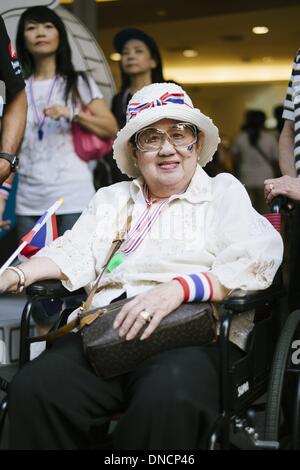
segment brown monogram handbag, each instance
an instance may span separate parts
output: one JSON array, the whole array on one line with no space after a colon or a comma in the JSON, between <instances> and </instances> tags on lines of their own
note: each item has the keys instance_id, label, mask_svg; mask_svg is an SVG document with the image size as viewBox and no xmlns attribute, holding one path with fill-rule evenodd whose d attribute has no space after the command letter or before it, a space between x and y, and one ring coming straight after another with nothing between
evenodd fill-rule
<instances>
[{"instance_id":1,"label":"brown monogram handbag","mask_svg":"<svg viewBox=\"0 0 300 470\"><path fill-rule=\"evenodd\" d=\"M52 341L78 327L82 337L84 351L87 358L97 375L103 378L109 378L129 372L135 368L142 362L154 354L175 348L208 344L216 339L216 318L213 305L209 303L184 303L163 319L151 336L144 340L140 341L143 329L137 337L129 341L119 336L118 329L113 328L114 321L121 308L129 299L125 299L101 308L85 312L79 312L77 318L61 328L46 335L34 338L33 341L39 341L43 340Z\"/></svg>"},{"instance_id":2,"label":"brown monogram handbag","mask_svg":"<svg viewBox=\"0 0 300 470\"><path fill-rule=\"evenodd\" d=\"M128 299L111 304L104 308L78 315L85 321L81 331L85 354L97 375L106 378L117 376L135 369L141 362L159 352L181 347L202 345L214 341L216 337L216 323L213 313L213 306L208 303L185 303L164 318L156 330L146 339L141 341L142 329L139 336L129 341L119 336L118 329L113 328L114 320L121 308Z\"/></svg>"}]
</instances>

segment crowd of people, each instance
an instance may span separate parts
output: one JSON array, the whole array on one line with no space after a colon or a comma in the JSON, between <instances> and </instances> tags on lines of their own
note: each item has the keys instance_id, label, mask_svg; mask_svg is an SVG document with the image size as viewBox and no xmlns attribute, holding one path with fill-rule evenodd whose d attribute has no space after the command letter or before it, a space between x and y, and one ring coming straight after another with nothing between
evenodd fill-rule
<instances>
[{"instance_id":1,"label":"crowd of people","mask_svg":"<svg viewBox=\"0 0 300 470\"><path fill-rule=\"evenodd\" d=\"M160 52L154 40L144 32L137 29L122 30L114 37L114 47L121 55L120 67L122 80L120 91L113 99L111 111L105 103L101 92L90 74L75 72L65 26L60 17L48 7L34 7L26 10L19 19L16 56L1 20L0 29L0 77L7 85L7 99L2 120L0 144L0 219L3 212L19 157L16 211L19 238L30 231L36 221L54 201L63 195L65 203L57 213L59 237L29 260L5 271L0 277L0 292L19 292L37 280L58 279L70 291L85 287L88 291L101 271L118 226L131 213L131 223L119 251L122 261L113 271L104 273L101 289L94 297L93 307L103 306L121 298L131 298L121 309L114 326L128 340L134 339L146 325L141 339L146 339L153 334L163 319L184 302L211 300L220 304L234 289L259 290L269 287L282 261L283 245L281 236L261 214L276 195L283 194L295 202L300 202L300 187L296 120L298 116L297 82L300 52L296 58L284 108L284 123L279 140L264 128L265 114L258 110L247 111L244 125L232 144L233 174L218 171L210 177L204 167L216 157L220 141L218 129L210 118L195 107L190 97L178 84L164 81ZM182 348L156 354L130 373L108 380L97 377L83 354L80 334L73 332L59 340L20 370L11 383L9 405L9 449L92 449L95 438L105 441L111 414L125 410L113 436L116 449L204 449L208 434L218 414L218 375L217 344ZM72 123L75 119L83 128L103 139L114 138L113 151L105 157L110 169L111 183L95 191L91 169L75 152L72 139ZM230 354L238 358L243 356L243 346L237 338L250 332L236 322ZM295 262L291 267L291 276L295 276L299 255L297 230L300 230L300 211L297 206L295 214L294 246ZM36 323L51 325L60 312L50 316L36 310ZM298 305L298 297L290 283L290 305ZM283 176L278 177L276 166L279 162ZM10 222L0 220L2 229Z\"/></svg>"}]
</instances>

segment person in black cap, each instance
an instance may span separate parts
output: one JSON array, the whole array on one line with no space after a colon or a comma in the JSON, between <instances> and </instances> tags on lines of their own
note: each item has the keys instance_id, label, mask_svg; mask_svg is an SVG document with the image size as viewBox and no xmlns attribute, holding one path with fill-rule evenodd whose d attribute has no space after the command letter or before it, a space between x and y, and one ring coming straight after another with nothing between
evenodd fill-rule
<instances>
[{"instance_id":1,"label":"person in black cap","mask_svg":"<svg viewBox=\"0 0 300 470\"><path fill-rule=\"evenodd\" d=\"M120 62L121 80L122 81L120 91L113 97L111 110L117 121L119 129L123 128L126 123L126 111L127 105L133 94L144 86L158 82L164 82L161 56L156 42L147 34L143 30L130 28L122 30L115 35L113 42L115 50L120 53L122 57ZM122 181L127 181L130 179L119 170L112 156L111 152L97 162L97 166L94 172L95 186L98 188Z\"/></svg>"},{"instance_id":2,"label":"person in black cap","mask_svg":"<svg viewBox=\"0 0 300 470\"><path fill-rule=\"evenodd\" d=\"M159 50L155 41L147 34L143 31L138 29L124 29L115 35L113 43L115 50L122 55L120 65L122 82L120 92L114 96L112 104L112 111L116 118L120 129L126 124L126 111L127 105L133 94L144 86L158 82L164 82L162 67L162 62Z\"/></svg>"}]
</instances>

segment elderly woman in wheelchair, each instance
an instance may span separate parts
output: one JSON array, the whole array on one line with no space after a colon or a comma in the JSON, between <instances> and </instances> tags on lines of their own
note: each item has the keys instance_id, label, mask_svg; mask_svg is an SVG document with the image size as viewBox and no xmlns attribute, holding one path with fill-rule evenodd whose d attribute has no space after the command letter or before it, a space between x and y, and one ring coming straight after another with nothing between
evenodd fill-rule
<instances>
[{"instance_id":1,"label":"elderly woman in wheelchair","mask_svg":"<svg viewBox=\"0 0 300 470\"><path fill-rule=\"evenodd\" d=\"M22 275L8 269L0 279L0 292L17 291L24 276L26 286L41 279L58 279L71 291L92 284L101 270L111 243L129 211L131 215L131 227L119 251L119 262L116 268L103 274L101 291L94 296L93 307L105 306L117 298L135 297L122 307L114 326L128 342L142 333L141 340L149 338L163 319L184 302L203 301L222 302L234 289L263 290L270 286L282 259L283 247L281 237L267 220L253 209L246 191L237 179L224 173L210 179L202 168L213 156L219 143L218 130L210 119L193 106L191 99L179 86L171 83L151 84L136 93L128 105L127 123L117 136L114 146L114 157L121 171L135 179L100 189L73 228L25 263L19 265ZM114 446L118 449L190 449L204 448L210 431L218 415L218 342L203 346L178 348L153 355L132 372L107 380L96 376L83 353L80 334L72 332L58 341L19 371L10 385L9 408L9 449L90 449L105 436L112 414L124 410L113 435ZM243 356L241 339L251 327L236 323L229 353L237 358Z\"/></svg>"}]
</instances>

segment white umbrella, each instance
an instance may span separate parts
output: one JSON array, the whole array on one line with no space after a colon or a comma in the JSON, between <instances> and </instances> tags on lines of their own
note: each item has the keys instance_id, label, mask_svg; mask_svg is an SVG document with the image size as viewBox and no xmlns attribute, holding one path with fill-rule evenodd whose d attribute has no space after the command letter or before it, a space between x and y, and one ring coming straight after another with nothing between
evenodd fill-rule
<instances>
[{"instance_id":1,"label":"white umbrella","mask_svg":"<svg viewBox=\"0 0 300 470\"><path fill-rule=\"evenodd\" d=\"M65 9L59 6L57 0L1 0L0 7L0 12L5 22L7 29L12 41L15 42L17 26L20 16L25 9L32 6L44 5L53 8L65 23L72 51L72 59L76 70L89 71L97 83L103 94L108 107L115 92L115 84L109 67L103 52L92 34L82 22L74 15Z\"/></svg>"}]
</instances>

